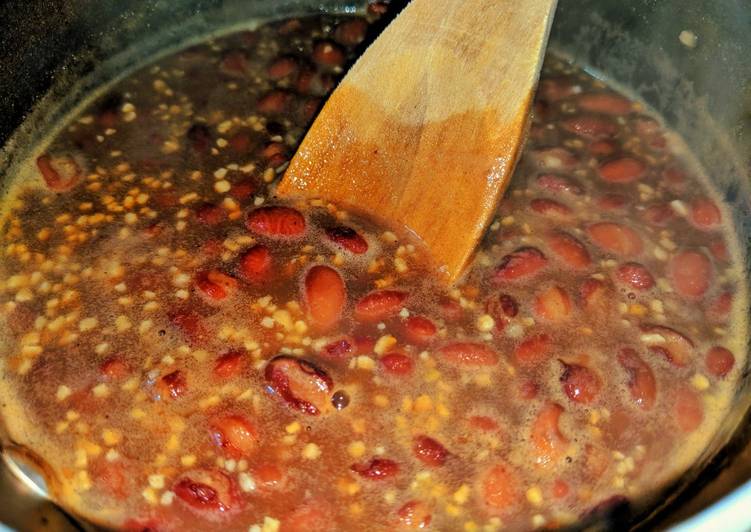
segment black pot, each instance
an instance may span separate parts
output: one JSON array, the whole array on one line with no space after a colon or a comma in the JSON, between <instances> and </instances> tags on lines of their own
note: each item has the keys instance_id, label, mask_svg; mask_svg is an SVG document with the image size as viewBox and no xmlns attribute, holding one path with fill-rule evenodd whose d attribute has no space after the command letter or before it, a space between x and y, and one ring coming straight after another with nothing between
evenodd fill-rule
<instances>
[{"instance_id":1,"label":"black pot","mask_svg":"<svg viewBox=\"0 0 751 532\"><path fill-rule=\"evenodd\" d=\"M732 209L741 242L750 242L751 230L751 6L746 0L560 0L549 46L590 67L592 72L624 87L653 107L684 138ZM6 145L0 157L1 174L25 156L35 132L65 116L86 91L114 78L157 52L194 40L218 28L241 24L251 19L266 19L326 11L351 11L356 2L329 0L98 0L94 2L62 0L11 1L0 6L0 117L0 145ZM731 521L740 507L751 500L751 483L731 496L726 495L751 477L751 449L746 428L751 398L748 362L732 410L698 464L664 494L660 504L645 514L614 513L617 522L599 519L590 526L644 527L663 526L686 519L705 508L726 529L751 528L751 516L744 522ZM10 471L13 466L0 469L0 522L20 530L74 530L83 526L36 493L32 485ZM12 455L12 442L4 441L4 455Z\"/></svg>"}]
</instances>

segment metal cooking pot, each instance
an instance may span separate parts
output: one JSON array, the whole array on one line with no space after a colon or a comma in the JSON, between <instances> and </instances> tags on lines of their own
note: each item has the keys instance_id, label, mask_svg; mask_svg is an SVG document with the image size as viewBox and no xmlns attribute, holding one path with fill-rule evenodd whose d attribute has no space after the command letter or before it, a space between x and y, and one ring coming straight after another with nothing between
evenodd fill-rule
<instances>
[{"instance_id":1,"label":"metal cooking pot","mask_svg":"<svg viewBox=\"0 0 751 532\"><path fill-rule=\"evenodd\" d=\"M550 46L589 67L591 71L625 87L654 107L689 145L731 207L740 239L751 243L751 6L746 0L559 0ZM119 75L149 56L227 26L247 27L248 21L327 11L352 13L359 4L353 0L101 0L90 2L62 0L9 1L0 6L0 146L0 175L4 176L16 161L23 159L36 131L56 121L74 106L79 94ZM751 399L748 361L731 411L698 464L664 494L658 505L645 514L613 516L619 521L599 521L591 527L663 527L680 522L679 529L750 529L751 519L745 511L751 501L751 457L748 423ZM4 437L0 425L0 439L6 459L0 469L0 522L19 530L73 530L86 528L42 497L32 475L17 468L24 461L13 458L13 443Z\"/></svg>"}]
</instances>

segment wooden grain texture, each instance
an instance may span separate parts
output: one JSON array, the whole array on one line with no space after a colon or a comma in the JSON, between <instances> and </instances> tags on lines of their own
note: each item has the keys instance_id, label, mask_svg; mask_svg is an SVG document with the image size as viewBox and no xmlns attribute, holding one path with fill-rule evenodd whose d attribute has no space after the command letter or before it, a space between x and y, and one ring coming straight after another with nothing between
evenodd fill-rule
<instances>
[{"instance_id":1,"label":"wooden grain texture","mask_svg":"<svg viewBox=\"0 0 751 532\"><path fill-rule=\"evenodd\" d=\"M277 189L277 195L323 198L408 228L425 242L446 282L454 282L463 272L509 181L525 135L527 122L556 0L413 0L370 46L332 94L303 141Z\"/></svg>"}]
</instances>

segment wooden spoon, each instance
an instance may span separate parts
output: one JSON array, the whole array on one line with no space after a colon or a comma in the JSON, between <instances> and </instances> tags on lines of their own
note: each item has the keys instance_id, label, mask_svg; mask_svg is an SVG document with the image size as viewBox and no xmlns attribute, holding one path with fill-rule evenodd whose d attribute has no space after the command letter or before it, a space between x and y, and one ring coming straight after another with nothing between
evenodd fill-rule
<instances>
[{"instance_id":1,"label":"wooden spoon","mask_svg":"<svg viewBox=\"0 0 751 532\"><path fill-rule=\"evenodd\" d=\"M404 225L424 241L447 282L453 283L466 267L507 185L520 152L552 18L557 0L413 0L368 48L331 95L305 137L277 189L279 196L321 198L383 220Z\"/></svg>"}]
</instances>

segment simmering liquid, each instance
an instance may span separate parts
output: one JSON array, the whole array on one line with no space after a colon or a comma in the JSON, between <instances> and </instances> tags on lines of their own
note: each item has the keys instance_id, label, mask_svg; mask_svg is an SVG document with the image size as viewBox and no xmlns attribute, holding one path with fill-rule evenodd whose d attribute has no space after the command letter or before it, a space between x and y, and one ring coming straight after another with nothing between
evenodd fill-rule
<instances>
[{"instance_id":1,"label":"simmering liquid","mask_svg":"<svg viewBox=\"0 0 751 532\"><path fill-rule=\"evenodd\" d=\"M52 496L77 514L108 527L129 529L290 531L419 529L484 531L566 526L596 511L644 502L679 476L704 452L725 414L745 362L743 313L745 296L730 217L670 132L641 105L552 54L546 59L525 154L464 281L447 290L436 281L420 242L323 201L285 203L274 198L274 188L312 117L356 53L381 8L373 6L366 17L319 17L279 21L182 50L115 83L67 121L12 178L2 222L0 384L1 412L14 442L26 446L46 464Z\"/></svg>"}]
</instances>

